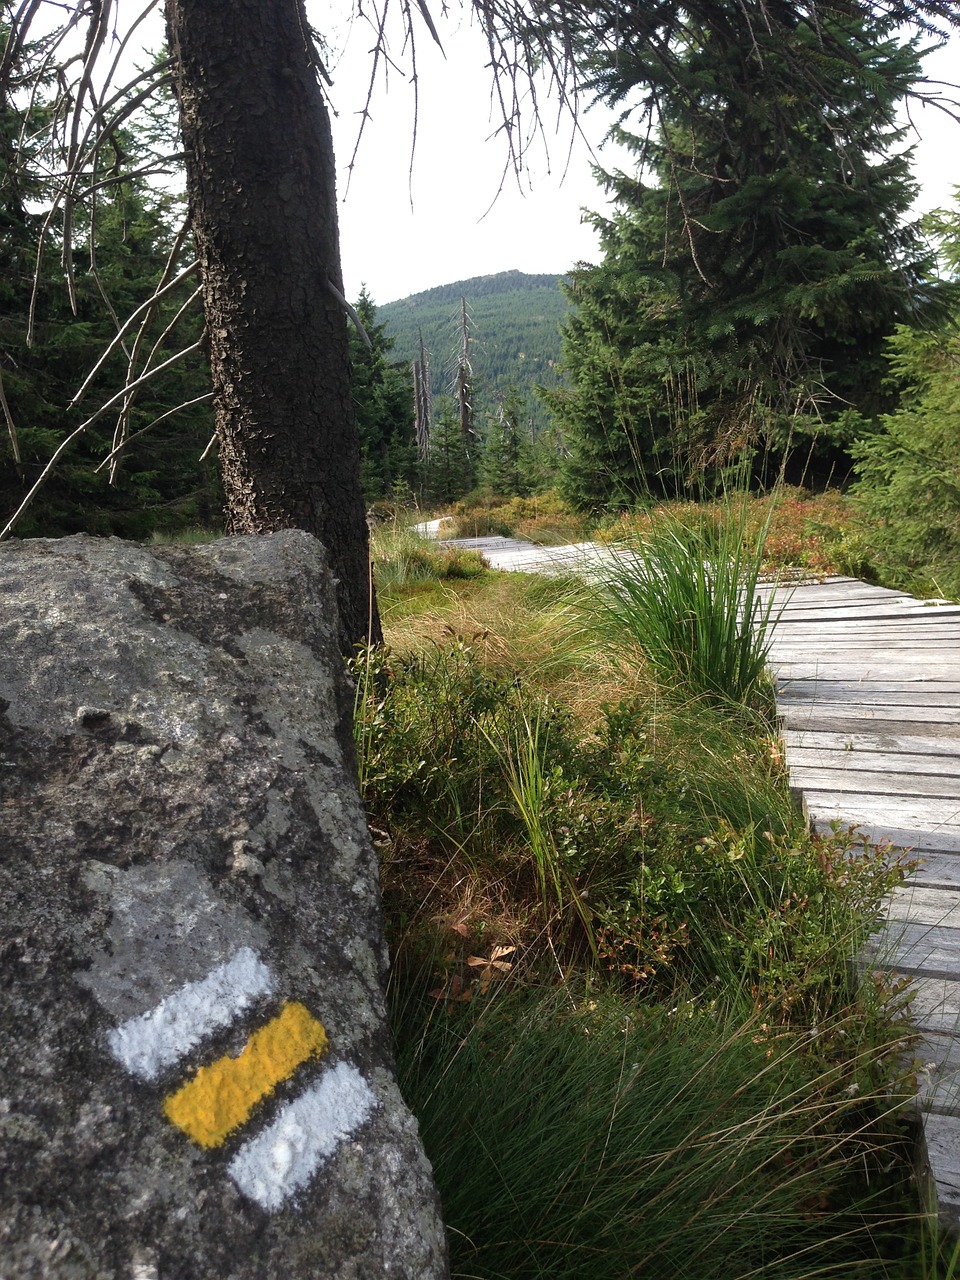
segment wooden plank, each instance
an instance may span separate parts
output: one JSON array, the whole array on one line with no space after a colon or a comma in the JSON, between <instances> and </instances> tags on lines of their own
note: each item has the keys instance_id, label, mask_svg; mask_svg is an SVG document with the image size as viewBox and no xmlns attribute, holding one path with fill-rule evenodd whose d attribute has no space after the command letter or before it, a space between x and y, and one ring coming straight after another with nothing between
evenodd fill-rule
<instances>
[{"instance_id":1,"label":"wooden plank","mask_svg":"<svg viewBox=\"0 0 960 1280\"><path fill-rule=\"evenodd\" d=\"M873 722L908 724L929 724L955 727L955 733L960 733L960 707L912 705L899 705L887 706L862 703L824 702L791 702L787 700L782 704L781 715L786 725L793 729L821 716L835 720L839 718L851 719L859 722L865 727Z\"/></svg>"},{"instance_id":2,"label":"wooden plank","mask_svg":"<svg viewBox=\"0 0 960 1280\"><path fill-rule=\"evenodd\" d=\"M908 1009L910 1019L922 1030L950 1033L960 1031L960 981L940 978L915 977L912 982Z\"/></svg>"},{"instance_id":3,"label":"wooden plank","mask_svg":"<svg viewBox=\"0 0 960 1280\"><path fill-rule=\"evenodd\" d=\"M802 634L801 628L810 629L819 626L841 626L849 628L854 625L860 625L866 628L880 628L913 624L918 626L941 627L947 630L956 625L960 614L960 610L949 614L944 611L933 613L920 609L910 610L903 606L890 607L867 605L818 609L788 610L778 614L775 608L767 627L775 634Z\"/></svg>"},{"instance_id":4,"label":"wooden plank","mask_svg":"<svg viewBox=\"0 0 960 1280\"><path fill-rule=\"evenodd\" d=\"M909 974L960 979L960 929L922 924L898 923L887 926L882 936L873 940L866 950L871 963Z\"/></svg>"},{"instance_id":5,"label":"wooden plank","mask_svg":"<svg viewBox=\"0 0 960 1280\"><path fill-rule=\"evenodd\" d=\"M892 642L888 644L873 643L830 648L821 661L838 665L845 664L846 670L840 673L839 678L864 683L866 678L874 675L874 668L879 663L886 665L896 662L906 675L921 672L928 683L935 681L937 673L949 665L960 670L960 643L942 646ZM786 667L799 663L809 663L815 648L812 644L793 646L768 647L766 654L767 667L772 669L775 678Z\"/></svg>"},{"instance_id":6,"label":"wooden plank","mask_svg":"<svg viewBox=\"0 0 960 1280\"><path fill-rule=\"evenodd\" d=\"M761 596L767 602L772 599L779 604L785 604L787 610L824 609L828 610L847 605L854 607L877 606L914 613L924 612L934 615L942 612L948 614L960 612L960 606L955 602L932 598L920 599L900 592L885 592L881 589L865 587L858 589L832 590L825 587L793 587L786 585L778 589L769 590Z\"/></svg>"},{"instance_id":7,"label":"wooden plank","mask_svg":"<svg viewBox=\"0 0 960 1280\"><path fill-rule=\"evenodd\" d=\"M875 795L860 796L838 791L810 789L804 791L804 802L810 813L822 821L839 816L844 822L884 824L896 829L910 829L953 834L954 839L960 841L960 802L949 799L900 798Z\"/></svg>"},{"instance_id":8,"label":"wooden plank","mask_svg":"<svg viewBox=\"0 0 960 1280\"><path fill-rule=\"evenodd\" d=\"M956 1036L948 1033L926 1032L911 1054L916 1064L919 1104L924 1111L936 1113L941 1116L960 1116L960 1048Z\"/></svg>"},{"instance_id":9,"label":"wooden plank","mask_svg":"<svg viewBox=\"0 0 960 1280\"><path fill-rule=\"evenodd\" d=\"M836 823L842 828L854 827L874 844L887 843L894 848L923 859L953 854L960 855L960 833L955 826L934 830L915 825L899 825L883 820L874 821L862 815L845 814L842 819L836 816L810 813L810 819L814 829L823 834L828 834Z\"/></svg>"},{"instance_id":10,"label":"wooden plank","mask_svg":"<svg viewBox=\"0 0 960 1280\"><path fill-rule=\"evenodd\" d=\"M928 1112L923 1118L923 1135L925 1161L929 1168L929 1175L935 1187L941 1221L955 1229L960 1216L960 1118Z\"/></svg>"},{"instance_id":11,"label":"wooden plank","mask_svg":"<svg viewBox=\"0 0 960 1280\"><path fill-rule=\"evenodd\" d=\"M905 663L902 658L892 660L881 655L867 663L859 664L812 658L784 661L773 664L772 676L776 681L826 679L893 679L911 676L919 680L929 680L939 678L954 680L960 679L960 661L954 660L946 662L930 658Z\"/></svg>"},{"instance_id":12,"label":"wooden plank","mask_svg":"<svg viewBox=\"0 0 960 1280\"><path fill-rule=\"evenodd\" d=\"M829 611L846 608L880 608L895 612L921 613L956 612L960 607L956 602L934 599L923 600L903 593L893 592L886 593L882 589L832 590L824 588L813 588L806 590L802 587L792 587L788 585L762 595L765 602L772 601L792 612L808 610Z\"/></svg>"},{"instance_id":13,"label":"wooden plank","mask_svg":"<svg viewBox=\"0 0 960 1280\"><path fill-rule=\"evenodd\" d=\"M908 882L893 890L889 897L887 905L887 917L890 921L931 925L944 925L960 930L960 890L925 886L912 877Z\"/></svg>"},{"instance_id":14,"label":"wooden plank","mask_svg":"<svg viewBox=\"0 0 960 1280\"><path fill-rule=\"evenodd\" d=\"M938 682L917 682L899 689L891 689L878 682L833 681L829 682L812 681L808 682L793 682L777 690L778 703L799 706L815 704L828 707L834 703L874 706L929 706L960 707L960 689L945 688Z\"/></svg>"},{"instance_id":15,"label":"wooden plank","mask_svg":"<svg viewBox=\"0 0 960 1280\"><path fill-rule=\"evenodd\" d=\"M919 884L949 889L960 888L960 849L956 852L918 851L908 855L919 862L919 868L913 877Z\"/></svg>"},{"instance_id":16,"label":"wooden plank","mask_svg":"<svg viewBox=\"0 0 960 1280\"><path fill-rule=\"evenodd\" d=\"M823 628L818 641L808 637L801 637L796 640L774 636L767 648L774 660L792 656L807 657L818 651L833 660L855 656L861 653L869 657L875 654L891 651L906 653L918 650L938 657L949 656L956 658L960 650L960 632L951 627L949 638L932 642L922 635L912 636L891 636L885 639L863 637L853 634L845 639L833 639L833 629Z\"/></svg>"},{"instance_id":17,"label":"wooden plank","mask_svg":"<svg viewBox=\"0 0 960 1280\"><path fill-rule=\"evenodd\" d=\"M824 623L799 622L792 626L780 625L770 629L767 637L773 646L811 644L818 649L826 640L831 648L838 643L847 646L852 643L875 644L891 641L924 643L933 645L956 644L960 638L960 628L955 621L945 619L938 622L914 622L895 620L873 623L846 622L839 624L830 623L828 636L824 636Z\"/></svg>"},{"instance_id":18,"label":"wooden plank","mask_svg":"<svg viewBox=\"0 0 960 1280\"><path fill-rule=\"evenodd\" d=\"M880 726L872 730L864 729L848 732L825 731L814 728L787 728L782 735L789 760L792 749L859 751L888 751L899 754L935 755L950 757L960 754L960 736L926 735L922 733L898 735L889 734Z\"/></svg>"},{"instance_id":19,"label":"wooden plank","mask_svg":"<svg viewBox=\"0 0 960 1280\"><path fill-rule=\"evenodd\" d=\"M792 622L786 617L777 622L768 622L767 637L777 643L787 640L799 644L819 636L818 644L832 643L836 636L837 644L843 644L859 635L893 636L908 637L915 636L928 636L945 644L960 631L956 617L928 617L926 613L915 617L852 618L836 615L828 618L798 618ZM829 628L828 634L824 636L824 626Z\"/></svg>"},{"instance_id":20,"label":"wooden plank","mask_svg":"<svg viewBox=\"0 0 960 1280\"><path fill-rule=\"evenodd\" d=\"M829 771L835 776L849 775L858 783L863 781L861 775L883 776L906 774L914 778L919 786L922 779L931 778L950 780L960 793L960 740L955 739L957 750L954 754L938 753L933 754L845 749L829 749L806 746L792 746L787 749L787 759L792 778L796 774L799 786L814 785L798 779L815 771Z\"/></svg>"},{"instance_id":21,"label":"wooden plank","mask_svg":"<svg viewBox=\"0 0 960 1280\"><path fill-rule=\"evenodd\" d=\"M914 601L908 602L851 602L843 607L839 603L815 605L812 601L797 603L793 601L783 602L774 597L771 615L774 620L771 625L793 631L816 626L817 622L830 621L842 625L846 623L849 608L867 612L868 616L862 625L882 627L900 625L955 626L960 615L960 605L927 606ZM815 618L805 620L802 614L815 613ZM769 602L763 602L766 610Z\"/></svg>"},{"instance_id":22,"label":"wooden plank","mask_svg":"<svg viewBox=\"0 0 960 1280\"><path fill-rule=\"evenodd\" d=\"M862 621L866 624L875 624L882 620L900 621L922 617L925 611L921 608L909 609L904 605L865 602L859 605L826 605L819 607L790 608L778 615L775 606L772 625L775 630L788 629L794 624L803 622L828 625L836 620L847 621Z\"/></svg>"},{"instance_id":23,"label":"wooden plank","mask_svg":"<svg viewBox=\"0 0 960 1280\"><path fill-rule=\"evenodd\" d=\"M778 628L768 635L768 648L775 653L794 650L806 653L822 651L827 655L846 653L853 649L873 649L890 646L900 649L915 647L930 647L938 653L956 650L960 641L960 627L941 624L935 628L925 624L910 628L898 624L883 628L851 625L842 629L829 624L824 624L813 629L809 634L799 633L794 634L783 628Z\"/></svg>"},{"instance_id":24,"label":"wooden plank","mask_svg":"<svg viewBox=\"0 0 960 1280\"><path fill-rule=\"evenodd\" d=\"M900 671L903 678L929 685L939 679L952 682L960 670L960 646L952 646L940 653L927 647L891 646L837 649L818 659L799 648L767 652L767 667L772 679L778 684L796 680L821 681L837 680L861 684L888 678L892 671Z\"/></svg>"},{"instance_id":25,"label":"wooden plank","mask_svg":"<svg viewBox=\"0 0 960 1280\"><path fill-rule=\"evenodd\" d=\"M909 722L874 719L866 722L862 717L848 716L831 717L825 713L803 717L783 717L784 732L812 733L820 732L854 736L859 728L870 726L872 732L887 737L891 743L901 738L904 751L909 749L905 744L910 736L916 735L921 740L931 740L942 739L945 743L956 742L957 732L955 725L942 725L924 721Z\"/></svg>"},{"instance_id":26,"label":"wooden plank","mask_svg":"<svg viewBox=\"0 0 960 1280\"><path fill-rule=\"evenodd\" d=\"M841 793L850 793L859 797L878 796L905 799L920 799L937 798L953 800L956 804L960 826L960 777L889 771L881 769L838 769L796 766L791 762L789 767L791 785L804 791L829 789Z\"/></svg>"},{"instance_id":27,"label":"wooden plank","mask_svg":"<svg viewBox=\"0 0 960 1280\"><path fill-rule=\"evenodd\" d=\"M858 640L875 644L895 640L901 644L915 638L920 642L936 646L956 643L960 635L960 621L945 619L934 623L925 621L912 623L902 620L888 620L881 622L871 622L860 620L845 620L841 623L825 622L801 622L792 627L784 623L767 629L766 639L776 645L812 644L814 653L833 643L848 645Z\"/></svg>"}]
</instances>

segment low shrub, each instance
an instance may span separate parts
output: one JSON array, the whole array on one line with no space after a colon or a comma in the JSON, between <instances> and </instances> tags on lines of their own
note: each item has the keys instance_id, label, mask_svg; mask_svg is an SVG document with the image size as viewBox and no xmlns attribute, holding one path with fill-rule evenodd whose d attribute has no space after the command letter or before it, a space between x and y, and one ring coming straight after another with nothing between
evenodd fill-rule
<instances>
[{"instance_id":1,"label":"low shrub","mask_svg":"<svg viewBox=\"0 0 960 1280\"><path fill-rule=\"evenodd\" d=\"M560 545L584 540L589 534L592 525L583 515L567 505L553 490L539 495L504 500L493 495L474 495L455 504L453 511L453 537L505 536L526 539L540 545Z\"/></svg>"},{"instance_id":2,"label":"low shrub","mask_svg":"<svg viewBox=\"0 0 960 1280\"><path fill-rule=\"evenodd\" d=\"M818 576L838 574L875 579L878 569L872 538L877 523L866 520L860 506L835 488L816 495L794 487L782 485L769 495L740 497L745 517L744 531L747 541L755 542L765 530L762 571L769 576L799 570ZM673 502L623 514L600 527L594 535L599 542L612 543L642 539L665 520L708 538L711 531L719 531L730 512L730 498L705 503Z\"/></svg>"},{"instance_id":3,"label":"low shrub","mask_svg":"<svg viewBox=\"0 0 960 1280\"><path fill-rule=\"evenodd\" d=\"M480 635L404 659L380 648L359 655L352 667L358 683L356 730L363 796L373 825L391 840L384 867L385 889L406 915L428 897L439 868L455 863L469 880L504 886L528 945L549 945L572 960L593 953L617 980L665 993L681 982L700 992L720 983L744 985L759 1006L775 1007L784 1018L824 1017L849 998L848 969L829 967L826 958L852 955L879 921L883 897L904 874L877 850L855 857L848 836L812 837L794 806L768 730L747 717L736 723L702 702L675 709L658 702L608 707L586 737L570 712L525 685L521 677L484 668ZM407 859L413 850L422 874L412 877Z\"/></svg>"}]
</instances>

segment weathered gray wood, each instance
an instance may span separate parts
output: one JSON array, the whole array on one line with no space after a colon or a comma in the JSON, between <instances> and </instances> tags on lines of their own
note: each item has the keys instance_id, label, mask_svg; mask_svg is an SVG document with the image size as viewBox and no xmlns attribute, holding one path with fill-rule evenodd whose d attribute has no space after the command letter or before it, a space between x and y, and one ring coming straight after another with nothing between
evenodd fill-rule
<instances>
[{"instance_id":1,"label":"weathered gray wood","mask_svg":"<svg viewBox=\"0 0 960 1280\"><path fill-rule=\"evenodd\" d=\"M960 834L955 826L934 830L916 825L896 825L887 821L870 819L862 814L845 813L842 817L836 814L830 815L812 812L804 796L804 807L815 830L824 835L837 826L842 829L853 827L873 844L887 844L910 855L921 858L960 853Z\"/></svg>"},{"instance_id":2,"label":"weathered gray wood","mask_svg":"<svg viewBox=\"0 0 960 1280\"><path fill-rule=\"evenodd\" d=\"M960 979L960 929L946 926L895 922L888 926L881 937L875 940L870 950L872 962L904 973Z\"/></svg>"},{"instance_id":3,"label":"weathered gray wood","mask_svg":"<svg viewBox=\"0 0 960 1280\"><path fill-rule=\"evenodd\" d=\"M822 819L828 819L835 816L851 822L881 823L894 828L918 828L931 832L954 832L954 838L960 842L960 801L945 799L935 799L873 795L858 795L837 791L810 789L805 792L805 801L811 813Z\"/></svg>"},{"instance_id":4,"label":"weathered gray wood","mask_svg":"<svg viewBox=\"0 0 960 1280\"><path fill-rule=\"evenodd\" d=\"M862 728L848 732L836 732L820 730L814 727L785 729L782 735L788 754L794 749L857 751L928 755L934 754L951 757L960 754L960 739L955 735L927 735L923 733L899 735L889 733L881 724L870 729Z\"/></svg>"},{"instance_id":5,"label":"weathered gray wood","mask_svg":"<svg viewBox=\"0 0 960 1280\"><path fill-rule=\"evenodd\" d=\"M909 881L893 891L889 897L887 905L888 920L897 922L947 926L960 929L960 890L937 887L926 887L912 877Z\"/></svg>"},{"instance_id":6,"label":"weathered gray wood","mask_svg":"<svg viewBox=\"0 0 960 1280\"><path fill-rule=\"evenodd\" d=\"M809 791L828 788L838 793L851 793L859 797L878 796L907 802L916 799L948 799L953 801L960 815L960 778L949 776L865 769L852 769L820 768L813 766L796 766L791 762L789 768L791 785Z\"/></svg>"},{"instance_id":7,"label":"weathered gray wood","mask_svg":"<svg viewBox=\"0 0 960 1280\"><path fill-rule=\"evenodd\" d=\"M819 622L843 622L860 621L869 626L896 625L902 622L921 621L926 625L936 625L955 620L960 612L960 607L943 605L929 606L916 602L867 600L846 602L780 602L775 597L770 616L787 631L802 625L815 625Z\"/></svg>"},{"instance_id":8,"label":"weathered gray wood","mask_svg":"<svg viewBox=\"0 0 960 1280\"><path fill-rule=\"evenodd\" d=\"M946 661L920 656L915 660L906 661L904 655L888 658L878 653L868 662L856 669L852 663L823 658L777 660L772 663L775 680L779 682L800 680L861 679L902 679L911 676L915 679L930 680L940 678L951 681L960 680L960 661L956 658Z\"/></svg>"},{"instance_id":9,"label":"weathered gray wood","mask_svg":"<svg viewBox=\"0 0 960 1280\"><path fill-rule=\"evenodd\" d=\"M823 712L798 716L787 712L782 716L783 730L796 733L846 733L847 737L859 730L867 730L874 735L885 737L892 742L899 740L906 742L914 734L919 741L941 739L947 743L956 741L956 724L940 724L924 721L884 721L875 717L852 716L828 716Z\"/></svg>"},{"instance_id":10,"label":"weathered gray wood","mask_svg":"<svg viewBox=\"0 0 960 1280\"><path fill-rule=\"evenodd\" d=\"M953 786L955 794L960 795L960 740L956 740L957 754L929 754L849 749L831 749L794 745L788 751L791 779L796 778L795 785L814 785L811 775L815 773L830 773L843 779L849 777L852 784L865 785L865 775L883 777L892 786L899 775L907 775L912 779L911 786L922 787L925 779L939 779Z\"/></svg>"},{"instance_id":11,"label":"weathered gray wood","mask_svg":"<svg viewBox=\"0 0 960 1280\"><path fill-rule=\"evenodd\" d=\"M918 977L913 980L910 994L909 1015L920 1029L948 1034L960 1032L960 981L947 979Z\"/></svg>"},{"instance_id":12,"label":"weathered gray wood","mask_svg":"<svg viewBox=\"0 0 960 1280\"><path fill-rule=\"evenodd\" d=\"M786 722L793 726L800 725L819 716L832 719L847 718L858 720L865 725L875 721L886 723L931 723L943 726L951 725L960 730L960 707L919 705L901 705L887 706L862 703L846 703L838 701L807 703L791 702L787 700L783 705L782 713Z\"/></svg>"},{"instance_id":13,"label":"weathered gray wood","mask_svg":"<svg viewBox=\"0 0 960 1280\"><path fill-rule=\"evenodd\" d=\"M916 1065L919 1105L927 1112L935 1112L942 1116L960 1116L960 1045L956 1036L948 1032L940 1033L931 1031L926 1033L911 1055Z\"/></svg>"},{"instance_id":14,"label":"weathered gray wood","mask_svg":"<svg viewBox=\"0 0 960 1280\"><path fill-rule=\"evenodd\" d=\"M946 1115L926 1115L924 1119L923 1131L925 1163L936 1194L941 1219L955 1228L960 1212L960 1118ZM925 1172L921 1168L921 1179Z\"/></svg>"},{"instance_id":15,"label":"weathered gray wood","mask_svg":"<svg viewBox=\"0 0 960 1280\"><path fill-rule=\"evenodd\" d=\"M919 681L898 689L886 687L883 682L833 681L790 682L777 690L778 702L782 705L819 705L827 707L836 702L869 706L927 706L960 707L960 688L944 687L947 682Z\"/></svg>"},{"instance_id":16,"label":"weathered gray wood","mask_svg":"<svg viewBox=\"0 0 960 1280\"><path fill-rule=\"evenodd\" d=\"M951 851L916 850L907 855L917 861L919 865L914 877L919 884L951 889L960 888L960 849Z\"/></svg>"},{"instance_id":17,"label":"weathered gray wood","mask_svg":"<svg viewBox=\"0 0 960 1280\"><path fill-rule=\"evenodd\" d=\"M880 647L885 654L892 651L920 656L920 649L929 638L920 633L913 636L863 637L852 634L846 638L826 638L821 634L817 643L831 659L838 660L842 658L854 661L861 656L868 662ZM794 640L774 637L768 650L774 658L808 657L811 649L811 637L800 637ZM930 652L922 656L955 657L960 656L960 645L954 640L936 640L929 643Z\"/></svg>"},{"instance_id":18,"label":"weathered gray wood","mask_svg":"<svg viewBox=\"0 0 960 1280\"><path fill-rule=\"evenodd\" d=\"M769 638L771 650L786 653L793 650L830 656L835 652L846 655L853 649L870 650L889 645L899 648L932 649L934 653L955 652L958 648L957 627L944 622L935 625L924 623L914 628L899 622L885 626L874 624L860 626L854 621L840 629L829 623L812 624L809 630L792 632L786 624L777 624Z\"/></svg>"}]
</instances>

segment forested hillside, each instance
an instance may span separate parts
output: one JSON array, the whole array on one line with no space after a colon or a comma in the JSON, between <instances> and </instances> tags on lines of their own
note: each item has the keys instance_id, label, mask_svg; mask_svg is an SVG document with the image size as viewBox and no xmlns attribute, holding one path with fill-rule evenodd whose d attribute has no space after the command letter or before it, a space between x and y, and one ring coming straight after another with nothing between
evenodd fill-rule
<instances>
[{"instance_id":1,"label":"forested hillside","mask_svg":"<svg viewBox=\"0 0 960 1280\"><path fill-rule=\"evenodd\" d=\"M481 413L515 385L536 428L541 429L548 424L549 414L532 393L535 385L556 386L555 366L560 356L560 326L571 305L558 286L562 276L526 274L515 270L443 285L378 307L377 316L394 342L393 357L412 361L419 353L420 335L429 354L434 396L450 393L455 383L456 362L461 345L461 297L466 299L476 406Z\"/></svg>"}]
</instances>

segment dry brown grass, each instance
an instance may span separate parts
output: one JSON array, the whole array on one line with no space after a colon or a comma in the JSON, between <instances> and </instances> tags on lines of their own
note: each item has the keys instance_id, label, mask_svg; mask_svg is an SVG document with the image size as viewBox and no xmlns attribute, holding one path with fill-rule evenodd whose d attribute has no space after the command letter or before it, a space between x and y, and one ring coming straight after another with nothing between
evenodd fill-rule
<instances>
[{"instance_id":1,"label":"dry brown grass","mask_svg":"<svg viewBox=\"0 0 960 1280\"><path fill-rule=\"evenodd\" d=\"M504 573L487 575L482 581L385 602L382 610L386 642L400 655L421 653L459 636L470 642L491 670L512 674L565 705L588 731L604 704L614 703L650 687L640 652L623 655L599 643L585 615L583 586L575 582Z\"/></svg>"}]
</instances>

